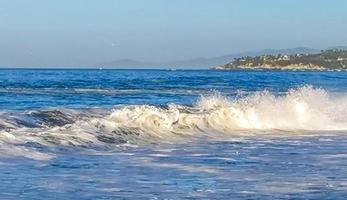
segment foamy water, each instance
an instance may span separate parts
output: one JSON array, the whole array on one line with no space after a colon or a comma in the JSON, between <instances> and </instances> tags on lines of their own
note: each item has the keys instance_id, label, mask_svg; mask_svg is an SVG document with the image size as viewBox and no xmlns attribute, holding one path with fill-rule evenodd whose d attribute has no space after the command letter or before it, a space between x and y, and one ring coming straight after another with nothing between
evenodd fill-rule
<instances>
[{"instance_id":1,"label":"foamy water","mask_svg":"<svg viewBox=\"0 0 347 200\"><path fill-rule=\"evenodd\" d=\"M347 120L347 73L269 72L238 72L130 70L100 71L87 70L83 71L45 70L0 70L0 152L0 192L5 199L48 199L53 196L59 199L135 198L150 199L160 198L177 199L223 199L230 197L237 199L253 198L298 199L342 199L346 196Z\"/></svg>"},{"instance_id":2,"label":"foamy water","mask_svg":"<svg viewBox=\"0 0 347 200\"><path fill-rule=\"evenodd\" d=\"M208 137L209 133L213 136L218 135L227 139L237 136L247 136L248 132L254 138L254 131L259 130L258 137L263 134L275 136L280 129L286 132L279 134L284 136L298 135L298 131L343 131L347 130L347 96L343 94L337 94L333 95L322 89L318 89L311 86L306 86L296 89L292 89L281 95L275 95L266 91L262 91L249 95L241 97L228 98L216 93L207 96L203 96L192 106L186 106L175 104L170 104L164 107L145 105L122 106L115 108L111 112L104 110L93 111L65 110L52 110L23 113L23 120L15 116L9 117L6 113L2 114L0 139L3 155L17 155L31 157L37 153L26 149L21 149L20 144L35 143L49 147L56 146L77 146L91 148L106 145L136 145L148 143L172 142L186 135L198 137L202 134ZM32 124L25 123L25 118L31 117ZM43 160L51 156L45 157L39 152L38 157L43 156Z\"/></svg>"}]
</instances>

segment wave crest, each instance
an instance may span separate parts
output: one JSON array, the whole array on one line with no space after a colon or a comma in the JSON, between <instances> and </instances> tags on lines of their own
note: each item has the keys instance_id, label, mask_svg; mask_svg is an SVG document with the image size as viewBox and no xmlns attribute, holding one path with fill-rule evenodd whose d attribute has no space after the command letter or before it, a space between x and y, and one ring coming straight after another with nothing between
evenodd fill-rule
<instances>
[{"instance_id":1,"label":"wave crest","mask_svg":"<svg viewBox=\"0 0 347 200\"><path fill-rule=\"evenodd\" d=\"M0 131L0 145L9 144L20 144L33 143L48 146L58 145L71 146L89 146L129 144L139 144L145 142L169 141L184 135L219 133L229 136L236 135L245 130L284 130L288 131L305 130L320 130L324 131L337 130L342 131L347 130L347 95L333 95L322 89L317 89L310 86L290 90L284 95L274 95L267 91L263 91L245 97L229 98L216 94L200 98L194 106L186 106L171 104L165 108L147 105L127 106L115 109L109 113L93 112L89 113L56 111L52 112L43 111L29 115L36 117L36 121L44 122L46 126L25 126L25 123L16 123L0 120L0 126L7 127Z\"/></svg>"},{"instance_id":2,"label":"wave crest","mask_svg":"<svg viewBox=\"0 0 347 200\"><path fill-rule=\"evenodd\" d=\"M289 91L283 96L277 96L265 91L240 99L229 99L218 94L201 98L194 107L188 107L172 104L166 109L146 105L142 106L135 106L114 110L109 119L120 126L135 127L140 127L148 132L161 133L173 132L183 134L194 131L216 131L220 132L231 133L236 130L251 129L264 129L301 130L347 130L347 98L343 96L338 97L329 95L324 89L315 89L309 86Z\"/></svg>"}]
</instances>

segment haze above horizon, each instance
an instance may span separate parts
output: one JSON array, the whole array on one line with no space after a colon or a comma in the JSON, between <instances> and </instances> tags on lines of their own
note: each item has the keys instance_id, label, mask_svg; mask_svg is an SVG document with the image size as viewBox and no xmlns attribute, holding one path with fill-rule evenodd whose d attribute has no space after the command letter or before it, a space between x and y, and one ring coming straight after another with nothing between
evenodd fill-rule
<instances>
[{"instance_id":1,"label":"haze above horizon","mask_svg":"<svg viewBox=\"0 0 347 200\"><path fill-rule=\"evenodd\" d=\"M177 0L173 1L157 0L139 0L135 1L113 0L94 1L90 0L78 0L72 1L66 0L54 1L32 0L0 0L0 21L2 25L0 35L0 67L77 67L90 66L109 61L123 59L129 59L153 62L166 62L192 59L200 57L213 57L248 51L259 51L263 49L280 49L296 47L309 47L319 49L347 44L347 25L347 1L341 0L326 1L322 0L265 0L261 1L243 0Z\"/></svg>"}]
</instances>

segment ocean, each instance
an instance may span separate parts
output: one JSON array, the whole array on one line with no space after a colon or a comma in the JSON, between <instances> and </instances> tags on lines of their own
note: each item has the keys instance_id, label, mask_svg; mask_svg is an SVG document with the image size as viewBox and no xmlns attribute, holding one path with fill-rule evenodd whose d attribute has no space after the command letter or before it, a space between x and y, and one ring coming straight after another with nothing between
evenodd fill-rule
<instances>
[{"instance_id":1,"label":"ocean","mask_svg":"<svg viewBox=\"0 0 347 200\"><path fill-rule=\"evenodd\" d=\"M187 70L104 70L70 69L0 69L0 199L7 199L291 199L345 199L347 195L347 72L283 72Z\"/></svg>"}]
</instances>

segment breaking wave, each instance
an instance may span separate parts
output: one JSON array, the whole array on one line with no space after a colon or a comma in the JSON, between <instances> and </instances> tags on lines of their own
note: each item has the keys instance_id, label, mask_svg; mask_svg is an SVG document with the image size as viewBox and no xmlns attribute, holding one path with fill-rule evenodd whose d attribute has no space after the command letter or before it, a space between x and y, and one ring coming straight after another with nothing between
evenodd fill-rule
<instances>
[{"instance_id":1,"label":"breaking wave","mask_svg":"<svg viewBox=\"0 0 347 200\"><path fill-rule=\"evenodd\" d=\"M25 148L25 144L35 144L47 147L56 146L72 146L85 147L115 145L138 145L144 143L153 143L165 141L172 141L186 135L198 135L221 134L228 138L238 134L243 134L248 130L260 134L264 131L279 130L287 131L289 134L299 130L318 131L347 131L347 95L333 95L324 90L306 86L301 88L291 90L283 95L275 95L265 91L255 93L244 97L230 98L217 94L200 98L194 106L187 106L171 104L164 108L148 105L117 107L111 111L101 110L91 110L87 111L69 110L35 111L27 112L20 115L12 115L8 113L0 113L0 152L6 155L19 154L24 151L33 158L44 159L44 155Z\"/></svg>"}]
</instances>

